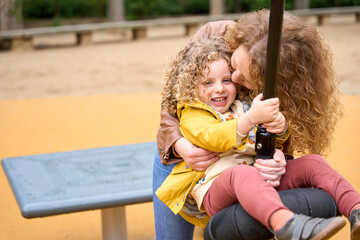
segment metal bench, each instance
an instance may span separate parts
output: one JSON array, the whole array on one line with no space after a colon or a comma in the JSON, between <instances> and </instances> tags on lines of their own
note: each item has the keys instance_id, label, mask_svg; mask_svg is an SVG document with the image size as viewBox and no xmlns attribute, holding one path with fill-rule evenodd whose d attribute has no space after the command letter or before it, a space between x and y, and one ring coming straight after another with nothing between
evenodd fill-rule
<instances>
[{"instance_id":1,"label":"metal bench","mask_svg":"<svg viewBox=\"0 0 360 240\"><path fill-rule=\"evenodd\" d=\"M234 20L240 18L244 13L235 13L236 14L213 15L185 17L142 20L98 23L73 25L53 27L36 28L15 30L0 31L0 45L10 45L10 48L27 49L33 48L32 39L37 36L46 35L50 35L68 33L73 33L76 35L77 45L86 45L91 44L91 36L94 31L101 31L115 29L130 29L132 32L132 38L137 39L146 38L146 32L149 27L183 25L185 28L185 35L189 36L200 26L210 21L227 20ZM296 15L303 17L316 16L318 20L318 24L322 24L325 18L331 15L348 14L355 14L357 22L360 22L360 6L353 6L351 7L319 8L295 10L289 11Z\"/></svg>"},{"instance_id":2,"label":"metal bench","mask_svg":"<svg viewBox=\"0 0 360 240\"><path fill-rule=\"evenodd\" d=\"M125 205L148 202L152 202L152 173L154 154L157 148L155 142L143 143L65 152L18 157L3 159L2 165L21 211L22 216L26 218L35 218L82 211L101 209L103 235L103 239L127 239L125 211Z\"/></svg>"}]
</instances>

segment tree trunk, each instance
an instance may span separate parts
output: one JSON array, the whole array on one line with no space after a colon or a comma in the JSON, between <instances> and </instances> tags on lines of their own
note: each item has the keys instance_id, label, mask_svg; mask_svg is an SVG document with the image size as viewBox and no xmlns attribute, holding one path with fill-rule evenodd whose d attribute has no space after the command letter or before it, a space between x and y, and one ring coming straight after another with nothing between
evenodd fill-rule
<instances>
[{"instance_id":1,"label":"tree trunk","mask_svg":"<svg viewBox=\"0 0 360 240\"><path fill-rule=\"evenodd\" d=\"M210 15L220 15L225 13L225 1L223 0L210 0Z\"/></svg>"},{"instance_id":2,"label":"tree trunk","mask_svg":"<svg viewBox=\"0 0 360 240\"><path fill-rule=\"evenodd\" d=\"M23 27L22 6L20 1L12 0L0 0L0 30L5 30L22 29Z\"/></svg>"},{"instance_id":3,"label":"tree trunk","mask_svg":"<svg viewBox=\"0 0 360 240\"><path fill-rule=\"evenodd\" d=\"M61 16L61 11L60 2L59 0L55 0L54 2L55 14L55 18L60 18Z\"/></svg>"},{"instance_id":4,"label":"tree trunk","mask_svg":"<svg viewBox=\"0 0 360 240\"><path fill-rule=\"evenodd\" d=\"M184 5L185 0L178 0L179 5L182 6Z\"/></svg>"},{"instance_id":5,"label":"tree trunk","mask_svg":"<svg viewBox=\"0 0 360 240\"><path fill-rule=\"evenodd\" d=\"M238 13L242 12L242 7L241 0L240 0L236 1L235 5L236 3L235 8L235 12Z\"/></svg>"},{"instance_id":6,"label":"tree trunk","mask_svg":"<svg viewBox=\"0 0 360 240\"><path fill-rule=\"evenodd\" d=\"M125 19L125 1L123 0L108 0L108 9L107 7L108 15L108 19L111 21L124 21Z\"/></svg>"},{"instance_id":7,"label":"tree trunk","mask_svg":"<svg viewBox=\"0 0 360 240\"><path fill-rule=\"evenodd\" d=\"M295 0L295 4L294 9L308 9L310 6L310 0Z\"/></svg>"},{"instance_id":8,"label":"tree trunk","mask_svg":"<svg viewBox=\"0 0 360 240\"><path fill-rule=\"evenodd\" d=\"M104 17L103 4L103 0L98 0L98 18L100 19Z\"/></svg>"}]
</instances>

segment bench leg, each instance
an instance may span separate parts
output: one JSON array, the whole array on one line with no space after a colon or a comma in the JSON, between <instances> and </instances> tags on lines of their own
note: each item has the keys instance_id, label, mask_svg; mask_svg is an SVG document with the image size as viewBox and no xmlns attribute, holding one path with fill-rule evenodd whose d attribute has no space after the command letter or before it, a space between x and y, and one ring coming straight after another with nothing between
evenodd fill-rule
<instances>
[{"instance_id":1,"label":"bench leg","mask_svg":"<svg viewBox=\"0 0 360 240\"><path fill-rule=\"evenodd\" d=\"M126 240L127 238L126 219L125 206L113 208L106 209L102 209L101 212L102 218L102 222L103 240Z\"/></svg>"},{"instance_id":2,"label":"bench leg","mask_svg":"<svg viewBox=\"0 0 360 240\"><path fill-rule=\"evenodd\" d=\"M3 50L10 50L12 46L12 42L11 39L4 39L0 40L0 51Z\"/></svg>"},{"instance_id":3,"label":"bench leg","mask_svg":"<svg viewBox=\"0 0 360 240\"><path fill-rule=\"evenodd\" d=\"M132 36L133 40L144 39L146 38L146 28L144 27L140 27L132 29Z\"/></svg>"},{"instance_id":4,"label":"bench leg","mask_svg":"<svg viewBox=\"0 0 360 240\"><path fill-rule=\"evenodd\" d=\"M329 23L330 21L331 16L329 15L319 15L317 16L318 20L318 25L324 25Z\"/></svg>"},{"instance_id":5,"label":"bench leg","mask_svg":"<svg viewBox=\"0 0 360 240\"><path fill-rule=\"evenodd\" d=\"M83 32L79 33L76 33L76 44L79 45L91 45L92 43L92 36L91 32Z\"/></svg>"},{"instance_id":6,"label":"bench leg","mask_svg":"<svg viewBox=\"0 0 360 240\"><path fill-rule=\"evenodd\" d=\"M33 45L32 38L30 37L19 37L21 38L16 38L12 39L11 48L16 51L26 51L31 50L33 49Z\"/></svg>"},{"instance_id":7,"label":"bench leg","mask_svg":"<svg viewBox=\"0 0 360 240\"><path fill-rule=\"evenodd\" d=\"M186 36L191 36L198 30L199 26L199 25L195 23L196 24L193 24L189 23L191 24L186 24L185 27L185 32Z\"/></svg>"}]
</instances>

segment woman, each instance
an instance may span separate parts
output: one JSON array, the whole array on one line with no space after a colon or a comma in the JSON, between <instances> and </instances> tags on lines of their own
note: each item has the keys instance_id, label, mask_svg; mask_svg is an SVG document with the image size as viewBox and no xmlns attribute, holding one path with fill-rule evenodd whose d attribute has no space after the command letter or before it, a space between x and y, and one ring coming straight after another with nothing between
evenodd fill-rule
<instances>
[{"instance_id":1,"label":"woman","mask_svg":"<svg viewBox=\"0 0 360 240\"><path fill-rule=\"evenodd\" d=\"M284 151L289 160L291 155L305 155L311 153L323 154L329 145L334 126L341 113L331 61L328 49L322 42L311 39L312 34L319 39L317 31L305 25L295 17L285 13L282 38L282 53L280 59L280 67L278 85L278 92L281 103L286 109L283 113L286 118L292 133ZM224 35L229 45L234 52L232 59L232 66L234 70L232 77L233 82L245 84L250 78L259 79L258 84L259 88L263 87L262 82L265 63L268 22L269 16L267 11L247 14L237 22L225 21L207 24L196 33L192 40L200 39L213 35ZM185 140L178 131L177 119L166 112L162 112L162 119L158 135L159 157L163 163L172 163L182 160L175 156L181 156L188 164L192 168L196 170L203 170L218 158L216 154L195 147ZM273 160L267 161L258 160L254 166L272 186L276 187L280 185L280 180L285 171L285 156L280 152L276 152ZM341 183L345 184L347 189L352 192L354 197L343 202L338 199L336 204L340 207L340 212L346 216L355 219L352 223L353 237L358 234L359 216L358 211L353 211L360 202L357 192L342 178ZM154 191L162 182L158 177L158 169L165 168L158 164L160 159L156 159L154 169ZM301 163L325 162L320 156L302 156ZM307 98L307 104L298 106L296 97ZM157 215L159 204L154 197L155 222L158 223ZM289 172L294 171L295 164L289 162L286 168ZM312 48L305 51L313 53L312 57L303 54L302 48ZM309 65L303 69L302 65L315 63L316 68L312 69ZM166 224L165 228L171 232L170 228L175 224ZM248 55L248 63L243 61L244 53ZM276 190L288 189L290 186L281 186ZM252 51L254 42L256 45L256 51ZM180 239L190 239L179 235ZM333 187L324 185L320 187L329 188ZM171 171L171 164L167 168ZM244 52L244 47L249 51ZM160 227L157 226L157 234ZM159 239L163 239L159 233ZM301 96L297 93L301 91Z\"/></svg>"}]
</instances>

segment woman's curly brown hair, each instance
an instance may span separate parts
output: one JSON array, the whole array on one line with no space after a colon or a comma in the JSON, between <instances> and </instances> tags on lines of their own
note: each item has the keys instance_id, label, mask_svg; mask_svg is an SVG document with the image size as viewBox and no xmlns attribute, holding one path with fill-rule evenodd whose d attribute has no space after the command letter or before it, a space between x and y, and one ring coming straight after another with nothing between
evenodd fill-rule
<instances>
[{"instance_id":1,"label":"woman's curly brown hair","mask_svg":"<svg viewBox=\"0 0 360 240\"><path fill-rule=\"evenodd\" d=\"M287 120L288 125L291 132L288 145L284 152L288 154L304 155L312 153L325 154L329 147L336 122L342 114L342 106L339 101L338 86L338 81L335 77L332 62L332 55L328 45L315 27L305 24L303 20L285 11L283 23L279 69L276 91L281 103L281 110ZM238 20L236 24L228 25L224 38L233 52L240 45L245 46L248 50L250 61L250 75L255 81L257 91L251 91L252 97L263 91L263 86L266 58L269 18L269 10L261 10L246 15Z\"/></svg>"},{"instance_id":2,"label":"woman's curly brown hair","mask_svg":"<svg viewBox=\"0 0 360 240\"><path fill-rule=\"evenodd\" d=\"M179 52L171 62L169 68L165 71L165 75L162 92L162 108L171 114L176 116L177 104L179 102L183 102L190 103L199 101L197 94L197 87L201 80L202 75L202 71L208 67L210 63L222 58L226 60L230 66L231 53L222 37L213 37L215 38L204 39L189 43L179 51Z\"/></svg>"}]
</instances>

